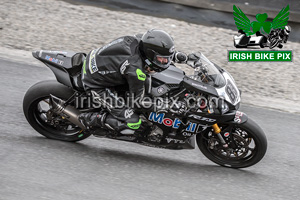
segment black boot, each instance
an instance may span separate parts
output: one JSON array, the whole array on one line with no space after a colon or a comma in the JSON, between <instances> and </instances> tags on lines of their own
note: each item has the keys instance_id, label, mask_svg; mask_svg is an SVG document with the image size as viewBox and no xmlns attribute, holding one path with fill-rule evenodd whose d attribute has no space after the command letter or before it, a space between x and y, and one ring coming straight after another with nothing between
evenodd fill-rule
<instances>
[{"instance_id":1,"label":"black boot","mask_svg":"<svg viewBox=\"0 0 300 200\"><path fill-rule=\"evenodd\" d=\"M105 126L108 127L113 130L120 133L125 135L129 135L134 134L135 130L129 129L129 128L126 124L126 122L123 122L117 119L111 115L108 115L106 118L105 122Z\"/></svg>"},{"instance_id":2,"label":"black boot","mask_svg":"<svg viewBox=\"0 0 300 200\"><path fill-rule=\"evenodd\" d=\"M80 114L78 118L83 125L87 128L89 132L96 136L101 136L99 137L106 136L110 133L109 132L104 124L106 117L107 113L94 113L90 112L92 113L84 113Z\"/></svg>"},{"instance_id":3,"label":"black boot","mask_svg":"<svg viewBox=\"0 0 300 200\"><path fill-rule=\"evenodd\" d=\"M101 128L105 127L104 123L105 122L106 114L106 113L91 112L89 113L81 113L78 118L83 125L88 129L95 127L97 127Z\"/></svg>"}]
</instances>

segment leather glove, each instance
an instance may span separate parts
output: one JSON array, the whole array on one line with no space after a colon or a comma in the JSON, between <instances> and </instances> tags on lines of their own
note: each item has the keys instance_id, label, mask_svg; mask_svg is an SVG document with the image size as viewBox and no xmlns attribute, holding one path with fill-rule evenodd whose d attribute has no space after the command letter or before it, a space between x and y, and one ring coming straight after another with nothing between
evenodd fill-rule
<instances>
[{"instance_id":1,"label":"leather glove","mask_svg":"<svg viewBox=\"0 0 300 200\"><path fill-rule=\"evenodd\" d=\"M200 55L197 53L192 53L188 55L188 57L187 64L192 67L195 68L199 66L201 66Z\"/></svg>"}]
</instances>

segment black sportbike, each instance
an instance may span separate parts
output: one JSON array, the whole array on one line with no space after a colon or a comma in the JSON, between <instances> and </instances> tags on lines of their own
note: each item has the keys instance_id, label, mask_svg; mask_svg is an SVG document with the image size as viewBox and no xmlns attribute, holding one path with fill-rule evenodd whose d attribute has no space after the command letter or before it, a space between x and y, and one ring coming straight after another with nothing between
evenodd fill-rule
<instances>
[{"instance_id":1,"label":"black sportbike","mask_svg":"<svg viewBox=\"0 0 300 200\"><path fill-rule=\"evenodd\" d=\"M122 134L112 130L107 130L105 135L102 130L94 130L86 129L78 119L78 115L83 112L100 111L83 103L80 108L76 104L76 98L89 96L83 89L81 78L82 67L86 55L82 53L42 50L33 52L33 56L44 63L53 71L57 80L41 81L31 87L24 96L23 108L26 118L32 127L41 134L48 138L73 142L82 140L92 135L121 140L129 141L153 147L178 150L183 149L194 149L196 143L203 154L212 161L222 166L237 168L242 168L252 166L261 160L267 151L267 141L264 132L253 120L249 119L245 113L238 111L240 103L240 92L230 74L222 68L211 62L202 54L198 53L198 62L187 63L194 68L194 75L187 75L173 64L163 71L149 74L147 80L147 92L154 98L163 99L160 108L155 111L142 109L139 113L142 122L140 128L136 130L134 134Z\"/></svg>"}]
</instances>

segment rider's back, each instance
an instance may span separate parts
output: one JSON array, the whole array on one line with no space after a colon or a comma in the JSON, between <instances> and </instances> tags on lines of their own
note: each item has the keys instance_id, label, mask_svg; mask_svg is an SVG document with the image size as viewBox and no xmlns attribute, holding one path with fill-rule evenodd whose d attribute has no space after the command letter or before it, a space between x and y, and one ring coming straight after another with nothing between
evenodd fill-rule
<instances>
[{"instance_id":1,"label":"rider's back","mask_svg":"<svg viewBox=\"0 0 300 200\"><path fill-rule=\"evenodd\" d=\"M137 37L131 36L125 36L119 38L100 48L92 51L88 55L86 61L86 65L83 69L83 82L85 89L101 88L110 87L126 84L126 80L125 80L120 72L120 68L123 63L127 60L131 60L130 65L137 63L137 65L141 62L138 48L139 40Z\"/></svg>"}]
</instances>

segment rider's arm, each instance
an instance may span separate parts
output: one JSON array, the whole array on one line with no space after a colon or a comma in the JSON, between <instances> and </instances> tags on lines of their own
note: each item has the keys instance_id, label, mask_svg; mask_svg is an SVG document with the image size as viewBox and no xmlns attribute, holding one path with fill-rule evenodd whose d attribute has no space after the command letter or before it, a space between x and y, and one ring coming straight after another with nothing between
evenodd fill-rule
<instances>
[{"instance_id":1,"label":"rider's arm","mask_svg":"<svg viewBox=\"0 0 300 200\"><path fill-rule=\"evenodd\" d=\"M146 76L142 69L136 67L131 65L128 65L125 70L123 75L127 81L129 86L129 99L130 107L134 108L138 105L134 105L132 104L136 104L140 105L145 93L145 86Z\"/></svg>"},{"instance_id":2,"label":"rider's arm","mask_svg":"<svg viewBox=\"0 0 300 200\"><path fill-rule=\"evenodd\" d=\"M198 54L197 53L193 53L189 54L188 55L182 52L176 51L176 53L175 53L173 61L176 63L180 63L187 64L192 63L194 64L199 61L200 58Z\"/></svg>"}]
</instances>

